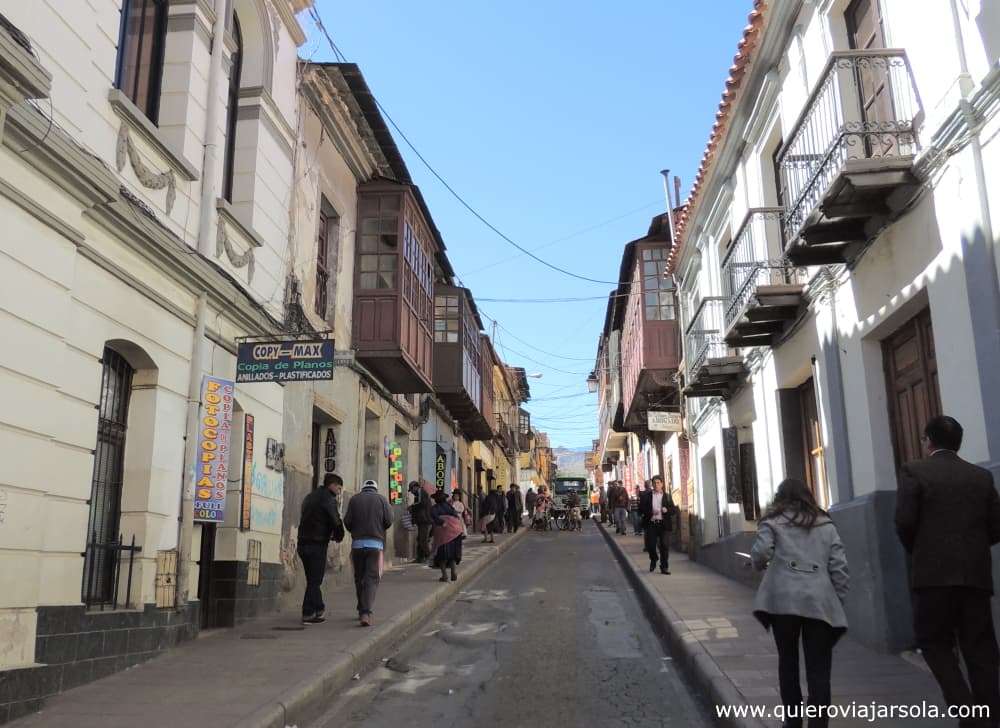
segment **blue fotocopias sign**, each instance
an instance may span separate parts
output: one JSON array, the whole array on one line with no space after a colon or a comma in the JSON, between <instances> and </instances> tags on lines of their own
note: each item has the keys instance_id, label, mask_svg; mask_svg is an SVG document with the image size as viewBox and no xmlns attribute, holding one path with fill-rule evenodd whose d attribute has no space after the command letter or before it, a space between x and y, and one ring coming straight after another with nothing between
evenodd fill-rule
<instances>
[{"instance_id":1,"label":"blue fotocopias sign","mask_svg":"<svg viewBox=\"0 0 1000 728\"><path fill-rule=\"evenodd\" d=\"M307 341L297 340L270 342L241 342L238 347L238 355L235 381L239 383L262 382L285 382L327 380L333 379L334 359L334 342L328 339Z\"/></svg>"}]
</instances>

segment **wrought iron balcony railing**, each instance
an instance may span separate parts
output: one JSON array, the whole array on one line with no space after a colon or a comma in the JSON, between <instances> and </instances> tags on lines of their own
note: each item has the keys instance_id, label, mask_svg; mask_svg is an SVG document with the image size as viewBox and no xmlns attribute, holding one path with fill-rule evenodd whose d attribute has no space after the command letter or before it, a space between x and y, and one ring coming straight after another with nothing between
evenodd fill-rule
<instances>
[{"instance_id":1,"label":"wrought iron balcony railing","mask_svg":"<svg viewBox=\"0 0 1000 728\"><path fill-rule=\"evenodd\" d=\"M816 86L810 95L785 147L780 152L778 160L786 210L784 226L786 241L794 240L809 215L820 203L829 185L851 160L899 159L914 155L918 149L916 129L922 109L906 53L899 49L843 50L832 53Z\"/></svg>"},{"instance_id":2,"label":"wrought iron balcony railing","mask_svg":"<svg viewBox=\"0 0 1000 728\"><path fill-rule=\"evenodd\" d=\"M727 298L719 296L710 296L703 298L691 317L685 332L685 347L684 351L686 375L689 382L696 379L698 371L708 359L724 357L728 355L728 348L724 340L724 306Z\"/></svg>"},{"instance_id":3,"label":"wrought iron balcony railing","mask_svg":"<svg viewBox=\"0 0 1000 728\"><path fill-rule=\"evenodd\" d=\"M782 234L783 208L777 207L749 209L721 265L723 293L726 300L724 316L725 330L729 330L745 309L759 286L804 283L804 270L791 265L785 258L776 255L782 248Z\"/></svg>"}]
</instances>

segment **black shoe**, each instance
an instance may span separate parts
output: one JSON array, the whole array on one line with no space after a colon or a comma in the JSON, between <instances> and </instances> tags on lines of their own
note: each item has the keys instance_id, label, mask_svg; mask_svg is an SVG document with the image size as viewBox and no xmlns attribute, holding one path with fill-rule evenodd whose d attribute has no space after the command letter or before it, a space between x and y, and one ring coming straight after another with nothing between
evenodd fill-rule
<instances>
[{"instance_id":1,"label":"black shoe","mask_svg":"<svg viewBox=\"0 0 1000 728\"><path fill-rule=\"evenodd\" d=\"M661 574L668 575L671 573L668 568L661 568Z\"/></svg>"},{"instance_id":2,"label":"black shoe","mask_svg":"<svg viewBox=\"0 0 1000 728\"><path fill-rule=\"evenodd\" d=\"M325 617L321 616L315 616L311 618L302 620L304 624L311 625L321 624L325 622Z\"/></svg>"},{"instance_id":3,"label":"black shoe","mask_svg":"<svg viewBox=\"0 0 1000 728\"><path fill-rule=\"evenodd\" d=\"M653 560L650 564L649 569L650 573L654 572L656 568L657 563Z\"/></svg>"}]
</instances>

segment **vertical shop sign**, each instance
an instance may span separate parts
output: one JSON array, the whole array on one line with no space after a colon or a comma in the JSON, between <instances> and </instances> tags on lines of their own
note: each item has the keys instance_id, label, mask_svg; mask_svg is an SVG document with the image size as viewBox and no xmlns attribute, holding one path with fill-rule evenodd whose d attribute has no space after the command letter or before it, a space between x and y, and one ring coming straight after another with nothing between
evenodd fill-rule
<instances>
[{"instance_id":1,"label":"vertical shop sign","mask_svg":"<svg viewBox=\"0 0 1000 728\"><path fill-rule=\"evenodd\" d=\"M196 459L194 466L196 475L194 507L194 521L221 523L224 519L228 474L234 385L233 381L206 375L203 379Z\"/></svg>"},{"instance_id":2,"label":"vertical shop sign","mask_svg":"<svg viewBox=\"0 0 1000 728\"><path fill-rule=\"evenodd\" d=\"M251 504L253 485L254 424L254 416L248 412L245 416L244 433L243 466L241 497L240 529L249 530L251 526Z\"/></svg>"},{"instance_id":3,"label":"vertical shop sign","mask_svg":"<svg viewBox=\"0 0 1000 728\"><path fill-rule=\"evenodd\" d=\"M438 445L436 445L435 474L435 484L437 489L444 489L446 483L447 461L445 451Z\"/></svg>"},{"instance_id":4,"label":"vertical shop sign","mask_svg":"<svg viewBox=\"0 0 1000 728\"><path fill-rule=\"evenodd\" d=\"M402 454L402 448L395 442L391 442L388 446L389 476L389 484L390 502L395 505L403 503L403 486L405 463L404 465Z\"/></svg>"}]
</instances>

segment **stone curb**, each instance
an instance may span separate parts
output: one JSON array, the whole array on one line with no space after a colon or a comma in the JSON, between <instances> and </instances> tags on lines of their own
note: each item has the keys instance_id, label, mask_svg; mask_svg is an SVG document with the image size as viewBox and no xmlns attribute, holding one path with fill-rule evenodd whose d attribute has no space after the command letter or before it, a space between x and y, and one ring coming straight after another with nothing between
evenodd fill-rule
<instances>
[{"instance_id":1,"label":"stone curb","mask_svg":"<svg viewBox=\"0 0 1000 728\"><path fill-rule=\"evenodd\" d=\"M361 672L396 643L404 639L438 607L453 597L469 582L474 579L503 554L519 543L530 529L524 528L502 542L469 569L462 571L456 581L437 588L414 605L374 628L371 633L346 651L317 668L312 678L289 689L272 702L261 707L239 723L242 728L284 728L295 725L303 726L316 717L331 695L349 683L354 675Z\"/></svg>"},{"instance_id":2,"label":"stone curb","mask_svg":"<svg viewBox=\"0 0 1000 728\"><path fill-rule=\"evenodd\" d=\"M644 580L630 557L602 524L597 522L600 530L633 587L646 615L681 667L691 678L700 689L704 690L711 704L713 714L715 705L747 706L747 701L729 677L722 671L703 645L692 634L685 623L663 597ZM717 723L735 728L767 728L767 724L758 719L749 717L730 717L725 719L716 717Z\"/></svg>"}]
</instances>

